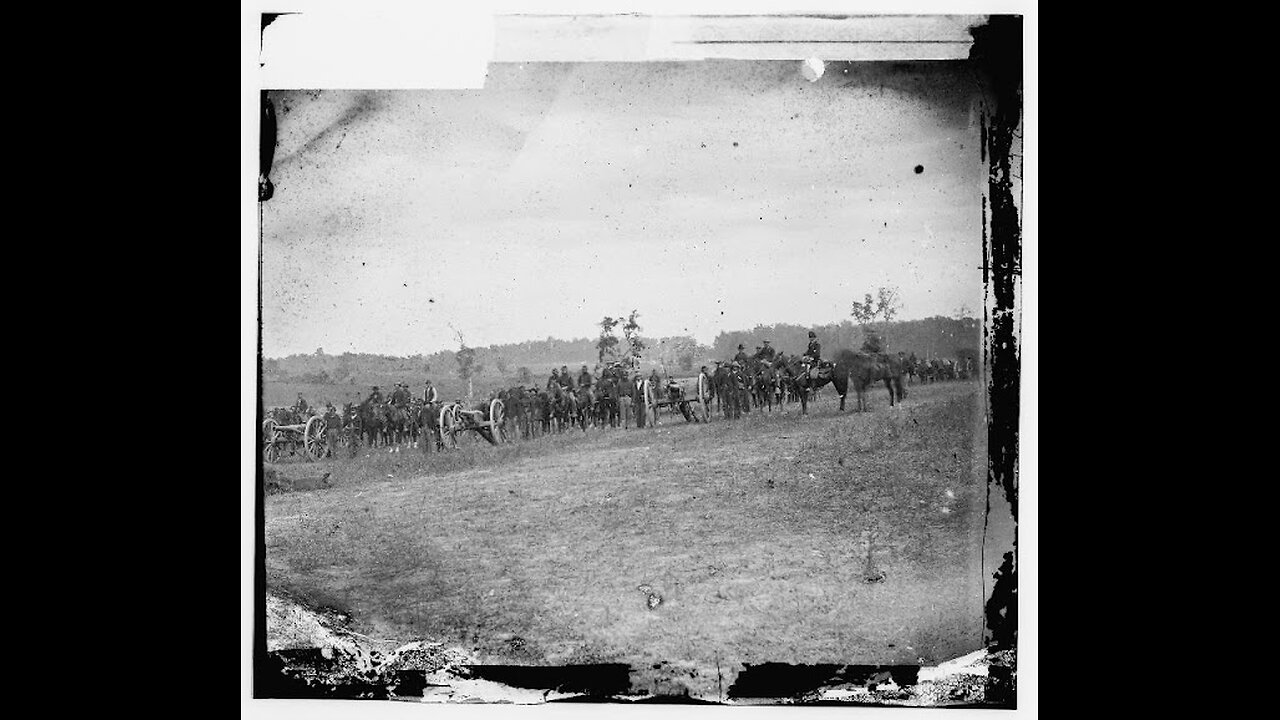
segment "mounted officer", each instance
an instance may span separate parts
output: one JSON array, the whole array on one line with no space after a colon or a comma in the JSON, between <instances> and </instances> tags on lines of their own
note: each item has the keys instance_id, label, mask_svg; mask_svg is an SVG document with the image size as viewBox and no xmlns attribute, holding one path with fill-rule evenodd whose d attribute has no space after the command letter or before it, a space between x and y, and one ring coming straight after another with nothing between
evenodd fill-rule
<instances>
[{"instance_id":1,"label":"mounted officer","mask_svg":"<svg viewBox=\"0 0 1280 720\"><path fill-rule=\"evenodd\" d=\"M806 356L810 358L811 365L819 365L821 361L821 346L814 331L809 331L808 335L809 339L808 346L806 352Z\"/></svg>"},{"instance_id":2,"label":"mounted officer","mask_svg":"<svg viewBox=\"0 0 1280 720\"><path fill-rule=\"evenodd\" d=\"M390 397L391 405L402 408L407 404L410 397L407 386L398 382L395 384L396 388Z\"/></svg>"},{"instance_id":3,"label":"mounted officer","mask_svg":"<svg viewBox=\"0 0 1280 720\"><path fill-rule=\"evenodd\" d=\"M763 346L757 352L755 356L758 359L771 364L775 359L776 355L776 351L771 345L771 340L763 340Z\"/></svg>"},{"instance_id":4,"label":"mounted officer","mask_svg":"<svg viewBox=\"0 0 1280 720\"><path fill-rule=\"evenodd\" d=\"M561 383L558 369L553 368L550 377L547 382L546 387L547 391L551 391L562 384Z\"/></svg>"},{"instance_id":5,"label":"mounted officer","mask_svg":"<svg viewBox=\"0 0 1280 720\"><path fill-rule=\"evenodd\" d=\"M745 352L745 346L742 344L738 344L738 353L734 356L733 361L741 363L744 367L749 360L748 356Z\"/></svg>"},{"instance_id":6,"label":"mounted officer","mask_svg":"<svg viewBox=\"0 0 1280 720\"><path fill-rule=\"evenodd\" d=\"M432 404L438 402L439 398L439 395L431 380L427 379L425 382L426 386L424 393L424 401L428 404Z\"/></svg>"},{"instance_id":7,"label":"mounted officer","mask_svg":"<svg viewBox=\"0 0 1280 720\"><path fill-rule=\"evenodd\" d=\"M381 404L384 401L382 395L378 386L372 386L372 391L366 400L366 404L373 405Z\"/></svg>"},{"instance_id":8,"label":"mounted officer","mask_svg":"<svg viewBox=\"0 0 1280 720\"><path fill-rule=\"evenodd\" d=\"M593 384L593 377L587 365L583 364L578 379L578 385L589 390Z\"/></svg>"},{"instance_id":9,"label":"mounted officer","mask_svg":"<svg viewBox=\"0 0 1280 720\"><path fill-rule=\"evenodd\" d=\"M309 405L303 397L302 393L298 392L294 408L297 412L299 416L305 417L309 408Z\"/></svg>"},{"instance_id":10,"label":"mounted officer","mask_svg":"<svg viewBox=\"0 0 1280 720\"><path fill-rule=\"evenodd\" d=\"M566 366L562 366L559 378L559 384L564 388L570 390L574 390L574 383L571 375Z\"/></svg>"}]
</instances>

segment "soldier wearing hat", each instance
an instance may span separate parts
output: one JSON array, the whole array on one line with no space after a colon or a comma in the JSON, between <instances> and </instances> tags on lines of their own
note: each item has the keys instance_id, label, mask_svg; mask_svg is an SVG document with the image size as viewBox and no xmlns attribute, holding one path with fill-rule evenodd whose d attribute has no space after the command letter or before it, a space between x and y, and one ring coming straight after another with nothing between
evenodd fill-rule
<instances>
[{"instance_id":1,"label":"soldier wearing hat","mask_svg":"<svg viewBox=\"0 0 1280 720\"><path fill-rule=\"evenodd\" d=\"M335 407L332 402L326 402L326 411L323 417L325 423L326 445L325 457L332 457L334 450L338 447L342 425L342 420Z\"/></svg>"},{"instance_id":2,"label":"soldier wearing hat","mask_svg":"<svg viewBox=\"0 0 1280 720\"><path fill-rule=\"evenodd\" d=\"M558 369L552 368L551 375L546 385L546 389L550 391L561 384Z\"/></svg>"},{"instance_id":3,"label":"soldier wearing hat","mask_svg":"<svg viewBox=\"0 0 1280 720\"><path fill-rule=\"evenodd\" d=\"M424 399L426 403L430 404L438 402L439 398L439 395L431 380L427 379L425 382Z\"/></svg>"},{"instance_id":4,"label":"soldier wearing hat","mask_svg":"<svg viewBox=\"0 0 1280 720\"><path fill-rule=\"evenodd\" d=\"M583 388L590 389L593 384L593 377L586 364L583 364L578 379L578 385Z\"/></svg>"},{"instance_id":5,"label":"soldier wearing hat","mask_svg":"<svg viewBox=\"0 0 1280 720\"><path fill-rule=\"evenodd\" d=\"M811 364L820 364L821 346L814 331L809 331L808 335L809 339L806 355L811 358Z\"/></svg>"},{"instance_id":6,"label":"soldier wearing hat","mask_svg":"<svg viewBox=\"0 0 1280 720\"><path fill-rule=\"evenodd\" d=\"M559 382L562 387L569 390L574 390L574 382L572 377L566 366L562 366L559 378Z\"/></svg>"},{"instance_id":7,"label":"soldier wearing hat","mask_svg":"<svg viewBox=\"0 0 1280 720\"><path fill-rule=\"evenodd\" d=\"M395 389L390 396L391 404L398 407L402 407L408 401L408 394L407 390L403 384L399 382L395 382Z\"/></svg>"},{"instance_id":8,"label":"soldier wearing hat","mask_svg":"<svg viewBox=\"0 0 1280 720\"><path fill-rule=\"evenodd\" d=\"M309 409L309 405L303 397L302 393L300 391L297 395L297 399L294 406L299 415L305 415Z\"/></svg>"},{"instance_id":9,"label":"soldier wearing hat","mask_svg":"<svg viewBox=\"0 0 1280 720\"><path fill-rule=\"evenodd\" d=\"M369 404L381 404L383 401L382 395L378 386L372 386L372 390L366 402Z\"/></svg>"},{"instance_id":10,"label":"soldier wearing hat","mask_svg":"<svg viewBox=\"0 0 1280 720\"><path fill-rule=\"evenodd\" d=\"M757 349L756 356L757 359L772 363L775 359L776 353L775 349L771 345L771 340L763 340L763 347Z\"/></svg>"},{"instance_id":11,"label":"soldier wearing hat","mask_svg":"<svg viewBox=\"0 0 1280 720\"><path fill-rule=\"evenodd\" d=\"M734 357L734 361L739 362L745 365L748 360L748 356L745 352L745 346L742 344L738 344L738 353Z\"/></svg>"}]
</instances>

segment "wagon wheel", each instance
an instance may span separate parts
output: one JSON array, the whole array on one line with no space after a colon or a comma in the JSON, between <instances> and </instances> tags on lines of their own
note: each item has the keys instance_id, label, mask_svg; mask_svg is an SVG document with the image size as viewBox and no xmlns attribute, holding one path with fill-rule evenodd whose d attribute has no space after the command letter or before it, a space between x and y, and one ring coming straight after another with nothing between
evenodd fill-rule
<instances>
[{"instance_id":1,"label":"wagon wheel","mask_svg":"<svg viewBox=\"0 0 1280 720\"><path fill-rule=\"evenodd\" d=\"M313 416L306 422L303 441L306 457L310 460L318 460L324 457L327 443L326 432L326 424L321 416Z\"/></svg>"},{"instance_id":2,"label":"wagon wheel","mask_svg":"<svg viewBox=\"0 0 1280 720\"><path fill-rule=\"evenodd\" d=\"M442 442L448 448L456 449L458 446L456 436L460 429L456 412L457 406L452 403L443 406L440 412L439 421L439 430Z\"/></svg>"},{"instance_id":3,"label":"wagon wheel","mask_svg":"<svg viewBox=\"0 0 1280 720\"><path fill-rule=\"evenodd\" d=\"M495 439L499 442L507 442L508 440L505 431L505 406L501 400L496 398L491 401L490 408L490 428Z\"/></svg>"}]
</instances>

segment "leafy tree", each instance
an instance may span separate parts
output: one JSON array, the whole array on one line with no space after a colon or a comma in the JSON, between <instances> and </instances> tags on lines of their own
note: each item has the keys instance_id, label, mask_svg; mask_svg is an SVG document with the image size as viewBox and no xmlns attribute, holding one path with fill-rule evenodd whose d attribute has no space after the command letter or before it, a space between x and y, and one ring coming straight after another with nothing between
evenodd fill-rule
<instances>
[{"instance_id":1,"label":"leafy tree","mask_svg":"<svg viewBox=\"0 0 1280 720\"><path fill-rule=\"evenodd\" d=\"M601 332L596 344L598 355L598 361L604 363L607 358L613 359L617 357L617 353L618 339L614 333L614 329L621 321L621 319L616 319L606 315L600 323Z\"/></svg>"},{"instance_id":2,"label":"leafy tree","mask_svg":"<svg viewBox=\"0 0 1280 720\"><path fill-rule=\"evenodd\" d=\"M626 356L631 358L633 365L636 365L643 356L642 354L646 347L639 334L642 328L638 323L638 319L639 315L638 310L633 309L623 327L623 333L629 347L626 352Z\"/></svg>"},{"instance_id":3,"label":"leafy tree","mask_svg":"<svg viewBox=\"0 0 1280 720\"><path fill-rule=\"evenodd\" d=\"M878 287L875 298L870 293L866 293L862 302L852 301L851 315L862 328L864 336L863 351L877 353L882 352L889 346L885 335L889 326L903 306L897 287Z\"/></svg>"},{"instance_id":4,"label":"leafy tree","mask_svg":"<svg viewBox=\"0 0 1280 720\"><path fill-rule=\"evenodd\" d=\"M472 381L473 376L481 369L477 364L475 348L467 347L463 334L455 329L455 333L461 347L455 354L455 359L458 365L458 375L467 387L467 396L469 401L474 396Z\"/></svg>"}]
</instances>

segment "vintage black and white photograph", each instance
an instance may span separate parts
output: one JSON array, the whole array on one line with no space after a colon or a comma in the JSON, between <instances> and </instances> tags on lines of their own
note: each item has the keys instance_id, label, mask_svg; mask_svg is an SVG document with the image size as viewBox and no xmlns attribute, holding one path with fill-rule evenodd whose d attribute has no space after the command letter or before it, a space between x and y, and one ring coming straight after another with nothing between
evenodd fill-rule
<instances>
[{"instance_id":1,"label":"vintage black and white photograph","mask_svg":"<svg viewBox=\"0 0 1280 720\"><path fill-rule=\"evenodd\" d=\"M1024 130L1023 15L496 13L485 19L486 57L470 87L272 85L290 63L323 63L329 38L355 31L321 12L262 13L251 134L258 164L246 291L256 323L245 356L253 377L245 534L254 581L245 615L253 698L412 703L826 705L1026 709L1018 694L1018 598L1019 422L1027 423L1021 372ZM414 36L422 17L408 14L387 43Z\"/></svg>"}]
</instances>

